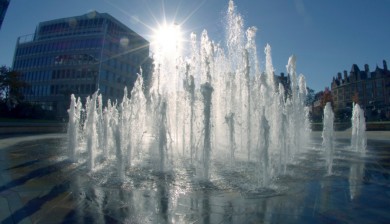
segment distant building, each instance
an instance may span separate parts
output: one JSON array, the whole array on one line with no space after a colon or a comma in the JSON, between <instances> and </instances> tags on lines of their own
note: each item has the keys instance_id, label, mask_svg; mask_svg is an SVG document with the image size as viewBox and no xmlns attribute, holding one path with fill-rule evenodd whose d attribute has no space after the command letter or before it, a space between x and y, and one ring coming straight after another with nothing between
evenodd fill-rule
<instances>
[{"instance_id":1,"label":"distant building","mask_svg":"<svg viewBox=\"0 0 390 224\"><path fill-rule=\"evenodd\" d=\"M323 101L324 91L320 91L315 94L314 97L313 103L311 107L311 113L315 115L322 115L323 113ZM319 117L318 120L322 119L322 117ZM325 89L326 92L329 89Z\"/></svg>"},{"instance_id":2,"label":"distant building","mask_svg":"<svg viewBox=\"0 0 390 224\"><path fill-rule=\"evenodd\" d=\"M336 110L351 109L354 101L357 101L364 109L368 119L390 119L390 72L388 69L386 61L383 61L383 68L376 67L375 71L370 71L368 65L366 64L362 72L356 64L353 65L350 72L344 71L344 74L338 73L337 77L334 77L331 86L332 95L335 107Z\"/></svg>"},{"instance_id":3,"label":"distant building","mask_svg":"<svg viewBox=\"0 0 390 224\"><path fill-rule=\"evenodd\" d=\"M311 107L309 108L310 114L311 115L309 115L312 122L322 122L323 118L323 111L325 106L329 101L331 104L333 108L333 104L332 95L330 89L327 87L325 87L325 89L314 94L312 104L310 105Z\"/></svg>"},{"instance_id":4,"label":"distant building","mask_svg":"<svg viewBox=\"0 0 390 224\"><path fill-rule=\"evenodd\" d=\"M70 101L70 94L74 93L83 99L99 89L105 103L107 99L116 100L121 100L123 96L123 90L125 86L131 90L142 66L143 74L148 74L151 67L151 60L149 56L149 42L113 17L108 14L94 11L84 15L42 22L38 25L34 34L20 37L18 38L13 63L13 69L21 72L24 80L30 85L22 90L26 100L35 104L39 104L44 109L54 111L59 118L66 117Z\"/></svg>"},{"instance_id":5,"label":"distant building","mask_svg":"<svg viewBox=\"0 0 390 224\"><path fill-rule=\"evenodd\" d=\"M281 84L282 84L285 90L286 91L290 91L290 76L285 76L285 75L282 71L279 76L275 75L274 77L275 83L275 88L278 88L280 83Z\"/></svg>"},{"instance_id":6,"label":"distant building","mask_svg":"<svg viewBox=\"0 0 390 224\"><path fill-rule=\"evenodd\" d=\"M2 24L7 10L9 5L10 0L0 0L0 29L1 29Z\"/></svg>"}]
</instances>

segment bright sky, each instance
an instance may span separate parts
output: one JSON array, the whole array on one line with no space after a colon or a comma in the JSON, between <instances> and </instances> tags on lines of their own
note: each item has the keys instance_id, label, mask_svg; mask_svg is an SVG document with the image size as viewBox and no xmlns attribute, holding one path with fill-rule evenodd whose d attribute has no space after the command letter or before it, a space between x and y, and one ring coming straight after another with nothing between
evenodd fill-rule
<instances>
[{"instance_id":1,"label":"bright sky","mask_svg":"<svg viewBox=\"0 0 390 224\"><path fill-rule=\"evenodd\" d=\"M297 72L305 75L308 86L318 91L329 85L334 75L345 70L349 70L355 62L362 70L367 63L373 71L377 64L382 68L382 60L386 60L390 65L390 0L327 0L236 0L235 4L245 20L245 27L254 26L258 27L257 40L257 45L262 66L265 59L263 52L265 46L268 42L272 48L273 63L277 74L284 72L289 56L293 54L297 56ZM224 19L229 0L67 0L11 0L7 13L0 32L0 65L11 66L17 37L33 33L39 22L84 14L92 10L100 12L107 12L149 40L151 40L152 30L165 19L182 24L182 30L186 31L183 37L188 38L191 32L196 32L200 37L201 30L206 29L213 40L223 43L225 34Z\"/></svg>"}]
</instances>

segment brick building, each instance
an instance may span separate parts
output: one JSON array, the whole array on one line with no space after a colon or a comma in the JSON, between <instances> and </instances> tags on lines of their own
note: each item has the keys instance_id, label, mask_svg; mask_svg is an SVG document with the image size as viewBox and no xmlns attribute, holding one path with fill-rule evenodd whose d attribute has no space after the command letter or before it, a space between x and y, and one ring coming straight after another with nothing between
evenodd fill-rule
<instances>
[{"instance_id":1,"label":"brick building","mask_svg":"<svg viewBox=\"0 0 390 224\"><path fill-rule=\"evenodd\" d=\"M379 120L390 119L390 72L388 69L385 59L383 62L383 68L377 67L371 72L367 63L362 71L356 64L352 65L350 72L344 71L344 73L339 73L333 79L331 86L332 95L336 112L338 110L351 109L354 101L357 101L365 111L368 120Z\"/></svg>"}]
</instances>

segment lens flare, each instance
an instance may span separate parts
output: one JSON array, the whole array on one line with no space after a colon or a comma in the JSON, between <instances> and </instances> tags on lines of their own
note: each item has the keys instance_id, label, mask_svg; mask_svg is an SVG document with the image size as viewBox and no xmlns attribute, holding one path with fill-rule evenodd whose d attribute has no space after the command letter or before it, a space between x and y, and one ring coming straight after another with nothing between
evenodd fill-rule
<instances>
[{"instance_id":1,"label":"lens flare","mask_svg":"<svg viewBox=\"0 0 390 224\"><path fill-rule=\"evenodd\" d=\"M169 57L173 56L180 55L182 42L182 35L180 27L180 25L176 24L167 24L160 26L155 32L153 40L153 41L156 46L156 50L165 56Z\"/></svg>"}]
</instances>

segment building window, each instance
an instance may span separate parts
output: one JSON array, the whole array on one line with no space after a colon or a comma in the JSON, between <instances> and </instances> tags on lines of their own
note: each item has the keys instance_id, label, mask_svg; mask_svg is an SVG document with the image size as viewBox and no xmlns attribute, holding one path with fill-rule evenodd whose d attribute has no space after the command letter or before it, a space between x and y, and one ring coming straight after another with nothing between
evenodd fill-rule
<instances>
[{"instance_id":1,"label":"building window","mask_svg":"<svg viewBox=\"0 0 390 224\"><path fill-rule=\"evenodd\" d=\"M106 71L105 76L105 80L108 81L109 81L109 71Z\"/></svg>"},{"instance_id":2,"label":"building window","mask_svg":"<svg viewBox=\"0 0 390 224\"><path fill-rule=\"evenodd\" d=\"M106 91L107 91L106 87L103 83L101 86L100 84L100 92L104 95L106 95Z\"/></svg>"},{"instance_id":3,"label":"building window","mask_svg":"<svg viewBox=\"0 0 390 224\"><path fill-rule=\"evenodd\" d=\"M376 97L381 100L383 99L383 92L382 83L382 79L378 79L377 81L376 79Z\"/></svg>"},{"instance_id":4,"label":"building window","mask_svg":"<svg viewBox=\"0 0 390 224\"><path fill-rule=\"evenodd\" d=\"M373 82L369 81L367 82L366 83L366 95L367 99L372 99L373 97L373 88L372 83Z\"/></svg>"}]
</instances>

